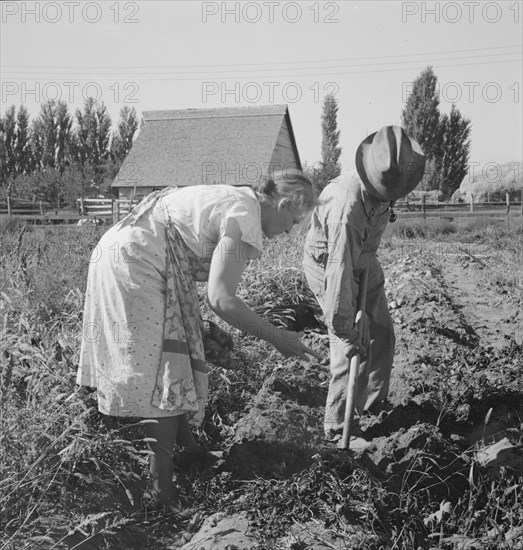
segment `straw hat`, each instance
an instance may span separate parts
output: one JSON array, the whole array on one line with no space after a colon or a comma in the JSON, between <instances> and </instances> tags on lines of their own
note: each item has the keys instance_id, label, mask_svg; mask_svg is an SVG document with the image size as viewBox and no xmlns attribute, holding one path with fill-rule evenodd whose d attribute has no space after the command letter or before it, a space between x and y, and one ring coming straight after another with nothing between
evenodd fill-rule
<instances>
[{"instance_id":1,"label":"straw hat","mask_svg":"<svg viewBox=\"0 0 523 550\"><path fill-rule=\"evenodd\" d=\"M356 154L356 167L359 175L367 191L374 196L383 201L394 201L405 196L415 188L421 181L424 171L426 159L418 143L407 135L402 127L396 126L385 126L365 139L358 148Z\"/></svg>"}]
</instances>

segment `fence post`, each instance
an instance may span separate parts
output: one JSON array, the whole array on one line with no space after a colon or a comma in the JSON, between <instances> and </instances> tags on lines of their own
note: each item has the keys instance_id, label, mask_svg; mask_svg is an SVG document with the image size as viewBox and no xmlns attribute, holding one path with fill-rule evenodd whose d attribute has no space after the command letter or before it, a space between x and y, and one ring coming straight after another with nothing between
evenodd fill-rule
<instances>
[{"instance_id":1,"label":"fence post","mask_svg":"<svg viewBox=\"0 0 523 550\"><path fill-rule=\"evenodd\" d=\"M421 204L423 216L424 219L426 219L426 195L422 194L424 195L421 195Z\"/></svg>"},{"instance_id":2,"label":"fence post","mask_svg":"<svg viewBox=\"0 0 523 550\"><path fill-rule=\"evenodd\" d=\"M43 215L44 215L43 206L43 202L41 199L39 202L40 214Z\"/></svg>"},{"instance_id":3,"label":"fence post","mask_svg":"<svg viewBox=\"0 0 523 550\"><path fill-rule=\"evenodd\" d=\"M12 215L11 202L11 198L8 194L7 196L7 210L8 216L10 216Z\"/></svg>"},{"instance_id":4,"label":"fence post","mask_svg":"<svg viewBox=\"0 0 523 550\"><path fill-rule=\"evenodd\" d=\"M510 195L507 191L506 193L506 213L509 214L510 210Z\"/></svg>"},{"instance_id":5,"label":"fence post","mask_svg":"<svg viewBox=\"0 0 523 550\"><path fill-rule=\"evenodd\" d=\"M473 212L474 210L474 198L473 193L470 193L470 209L469 207L470 212Z\"/></svg>"}]
</instances>

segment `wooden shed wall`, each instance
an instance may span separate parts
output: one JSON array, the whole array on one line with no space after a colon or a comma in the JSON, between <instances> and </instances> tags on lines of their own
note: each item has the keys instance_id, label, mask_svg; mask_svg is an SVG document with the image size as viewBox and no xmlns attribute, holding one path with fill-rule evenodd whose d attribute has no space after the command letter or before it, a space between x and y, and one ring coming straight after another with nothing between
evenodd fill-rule
<instances>
[{"instance_id":1,"label":"wooden shed wall","mask_svg":"<svg viewBox=\"0 0 523 550\"><path fill-rule=\"evenodd\" d=\"M284 170L288 168L297 168L297 159L296 159L286 119L284 118L280 129L275 147L271 159L271 165L274 170Z\"/></svg>"}]
</instances>

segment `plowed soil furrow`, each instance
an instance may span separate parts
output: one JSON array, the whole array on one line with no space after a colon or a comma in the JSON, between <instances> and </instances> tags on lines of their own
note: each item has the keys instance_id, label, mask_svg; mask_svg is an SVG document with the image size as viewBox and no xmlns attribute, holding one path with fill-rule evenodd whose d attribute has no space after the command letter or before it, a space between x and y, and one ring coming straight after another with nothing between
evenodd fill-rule
<instances>
[{"instance_id":1,"label":"plowed soil furrow","mask_svg":"<svg viewBox=\"0 0 523 550\"><path fill-rule=\"evenodd\" d=\"M453 302L461 311L467 323L476 333L480 338L480 346L485 347L491 346L497 349L503 348L509 338L514 338L517 343L521 343L521 308L514 299L506 294L491 290L485 283L489 276L489 271L499 269L496 266L477 259L469 258L465 255L450 255L443 259L441 273L450 297Z\"/></svg>"}]
</instances>

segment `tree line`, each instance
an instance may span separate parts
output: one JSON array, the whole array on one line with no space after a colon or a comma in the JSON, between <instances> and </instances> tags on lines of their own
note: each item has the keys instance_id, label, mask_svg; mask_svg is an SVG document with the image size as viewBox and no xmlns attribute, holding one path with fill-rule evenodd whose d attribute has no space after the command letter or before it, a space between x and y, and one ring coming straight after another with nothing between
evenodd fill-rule
<instances>
[{"instance_id":1,"label":"tree line","mask_svg":"<svg viewBox=\"0 0 523 550\"><path fill-rule=\"evenodd\" d=\"M116 127L112 130L112 121L104 104L88 97L84 102L83 109L77 109L74 114L70 113L66 102L49 100L42 104L40 112L34 120L30 121L29 113L23 104L19 109L12 105L0 119L0 163L1 197L36 198L54 203L73 203L78 197L98 194L104 190L104 183L113 180L131 148L138 126L138 119L135 109L125 106L121 109Z\"/></svg>"},{"instance_id":2,"label":"tree line","mask_svg":"<svg viewBox=\"0 0 523 550\"><path fill-rule=\"evenodd\" d=\"M463 117L453 103L449 114L440 114L437 79L432 67L426 67L412 84L412 90L408 97L401 115L402 124L408 135L417 140L427 158L425 175L419 189L424 190L438 190L444 200L449 200L455 190L459 188L468 171L469 166L471 121ZM326 184L340 174L342 169L339 159L342 151L340 144L340 133L337 126L338 101L331 95L327 95L324 100L321 118L322 138L322 156L321 161L305 169L320 192Z\"/></svg>"},{"instance_id":3,"label":"tree line","mask_svg":"<svg viewBox=\"0 0 523 550\"><path fill-rule=\"evenodd\" d=\"M72 203L76 198L102 192L104 182L113 180L131 148L138 126L136 111L125 106L121 109L115 130L111 131L111 119L104 104L87 97L82 108L71 115L66 102L50 100L42 104L38 117L30 123L28 111L22 104L18 110L12 105L0 119L0 173L2 198L13 196L24 198L36 197L55 203L61 200ZM409 135L419 142L427 158L426 173L420 189L439 191L444 199L449 199L467 174L470 148L470 120L464 117L453 104L449 114L440 114L436 75L429 66L415 80L401 115L403 126ZM340 133L337 127L338 99L328 94L324 99L321 120L322 141L321 148L321 161L305 169L319 191L340 174L342 168L339 159L341 154Z\"/></svg>"}]
</instances>

